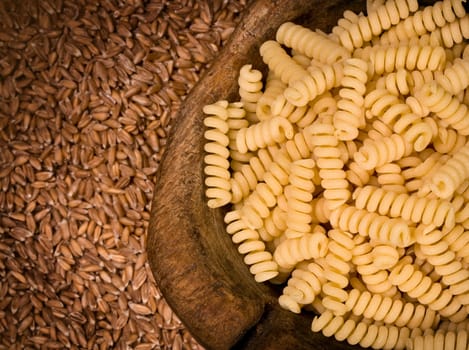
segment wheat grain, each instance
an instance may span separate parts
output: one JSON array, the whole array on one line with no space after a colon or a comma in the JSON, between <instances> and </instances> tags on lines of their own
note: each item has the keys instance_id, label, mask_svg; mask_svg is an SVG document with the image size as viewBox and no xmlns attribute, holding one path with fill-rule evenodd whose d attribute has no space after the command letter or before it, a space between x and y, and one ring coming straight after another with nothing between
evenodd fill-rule
<instances>
[{"instance_id":1,"label":"wheat grain","mask_svg":"<svg viewBox=\"0 0 469 350\"><path fill-rule=\"evenodd\" d=\"M160 1L119 3L113 0L99 2L64 0L21 1L5 0L0 5L0 129L0 317L0 348L76 348L196 349L200 347L185 329L161 296L150 270L145 251L145 240L155 176L171 124L184 98L217 53L234 28L238 12L246 5L244 1Z\"/></svg>"}]
</instances>

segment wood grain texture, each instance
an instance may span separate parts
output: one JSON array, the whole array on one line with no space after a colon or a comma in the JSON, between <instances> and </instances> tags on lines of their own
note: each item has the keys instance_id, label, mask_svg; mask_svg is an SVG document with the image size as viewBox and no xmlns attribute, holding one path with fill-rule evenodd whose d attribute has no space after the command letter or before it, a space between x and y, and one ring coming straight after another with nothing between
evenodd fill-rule
<instances>
[{"instance_id":1,"label":"wood grain texture","mask_svg":"<svg viewBox=\"0 0 469 350\"><path fill-rule=\"evenodd\" d=\"M220 99L237 100L237 75L242 64L251 63L257 68L263 66L258 53L259 46L266 40L274 38L276 29L285 21L294 21L312 28L320 28L328 32L346 7L357 12L364 8L364 1L312 0L258 0L251 3L230 41L221 53L217 61L196 86L185 101L173 127L157 177L147 243L149 261L158 285L168 302L188 329L201 344L210 349L352 349L356 348L310 332L312 315L296 315L281 309L277 303L278 290L265 284L256 284L226 232L223 221L224 209L211 210L206 205L203 181L203 105L212 103Z\"/></svg>"}]
</instances>

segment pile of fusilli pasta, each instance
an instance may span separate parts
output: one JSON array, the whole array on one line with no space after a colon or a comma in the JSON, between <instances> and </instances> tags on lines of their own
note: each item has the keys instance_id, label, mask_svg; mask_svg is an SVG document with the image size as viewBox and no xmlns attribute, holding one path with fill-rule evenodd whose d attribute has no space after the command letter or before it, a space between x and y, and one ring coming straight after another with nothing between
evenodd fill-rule
<instances>
[{"instance_id":1,"label":"pile of fusilli pasta","mask_svg":"<svg viewBox=\"0 0 469 350\"><path fill-rule=\"evenodd\" d=\"M259 53L269 69L266 77L250 65L242 66L238 79L240 100L236 102L220 101L204 107L206 132L205 181L209 208L233 205L225 217L226 228L257 282L285 284L279 303L284 308L299 314L302 309L316 311L311 330L355 344L376 349L469 349L469 124L469 19L462 0L446 0L421 8L416 0L367 1L367 15L346 11L330 34L289 23L281 25L274 40L263 42Z\"/></svg>"}]
</instances>

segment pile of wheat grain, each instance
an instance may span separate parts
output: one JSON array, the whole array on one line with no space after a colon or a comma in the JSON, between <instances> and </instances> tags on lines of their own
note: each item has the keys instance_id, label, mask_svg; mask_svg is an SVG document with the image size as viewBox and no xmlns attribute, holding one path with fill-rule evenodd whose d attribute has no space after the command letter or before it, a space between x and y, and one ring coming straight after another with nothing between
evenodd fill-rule
<instances>
[{"instance_id":1,"label":"pile of wheat grain","mask_svg":"<svg viewBox=\"0 0 469 350\"><path fill-rule=\"evenodd\" d=\"M156 170L163 152L168 131L182 101L230 35L246 0L0 0L0 349L198 349L199 345L184 328L160 294L150 271L145 252L145 240Z\"/></svg>"}]
</instances>

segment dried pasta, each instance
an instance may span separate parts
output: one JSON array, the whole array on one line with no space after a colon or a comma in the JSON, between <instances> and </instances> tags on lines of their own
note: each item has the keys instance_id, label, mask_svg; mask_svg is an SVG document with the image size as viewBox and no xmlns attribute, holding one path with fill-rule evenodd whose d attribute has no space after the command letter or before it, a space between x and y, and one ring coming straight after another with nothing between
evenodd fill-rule
<instances>
[{"instance_id":1,"label":"dried pasta","mask_svg":"<svg viewBox=\"0 0 469 350\"><path fill-rule=\"evenodd\" d=\"M243 105L247 115L248 120L255 122L259 120L256 115L257 103L259 99L262 95L262 73L258 70L252 69L252 65L247 64L249 65L245 65L240 69L238 81L239 89L240 101Z\"/></svg>"},{"instance_id":2,"label":"dried pasta","mask_svg":"<svg viewBox=\"0 0 469 350\"><path fill-rule=\"evenodd\" d=\"M221 101L214 104L205 106L203 111L208 115L204 120L204 125L209 128L204 134L205 139L209 141L205 144L204 149L207 154L204 158L205 167L203 172L206 174L205 183L207 187L206 195L209 199L207 205L212 208L220 207L227 204L231 201L231 193L229 165L228 157L230 153L228 149L229 139L227 135L228 131L228 126L226 122L228 115L227 109L228 105L228 101Z\"/></svg>"},{"instance_id":3,"label":"dried pasta","mask_svg":"<svg viewBox=\"0 0 469 350\"><path fill-rule=\"evenodd\" d=\"M462 0L442 0L421 8L416 0L368 0L366 14L346 11L329 34L290 22L283 23L275 34L275 40L268 40L260 46L259 53L269 72L245 63L238 72L239 99L231 103L223 100L204 107L206 133L204 179L209 208L231 205L224 217L227 231L256 281L280 285L279 306L294 313L316 312L311 330L350 344L377 349L467 349L469 325L469 66L469 19Z\"/></svg>"},{"instance_id":4,"label":"dried pasta","mask_svg":"<svg viewBox=\"0 0 469 350\"><path fill-rule=\"evenodd\" d=\"M420 197L415 194L409 195L405 193L398 193L373 186L357 187L353 195L357 208L379 213L381 215L386 215L396 218L400 217L406 220L409 220L417 224L422 223L425 225L445 226L452 228L455 223L455 213L453 207L450 202L434 198L430 198Z\"/></svg>"},{"instance_id":5,"label":"dried pasta","mask_svg":"<svg viewBox=\"0 0 469 350\"><path fill-rule=\"evenodd\" d=\"M350 57L350 52L342 46L326 37L302 26L290 22L286 22L279 27L276 34L276 39L279 43L291 48L297 52L299 52L312 59L315 59L322 63L331 64L340 60Z\"/></svg>"},{"instance_id":6,"label":"dried pasta","mask_svg":"<svg viewBox=\"0 0 469 350\"><path fill-rule=\"evenodd\" d=\"M410 332L409 328L383 325L361 321L356 321L351 318L345 319L341 316L334 316L331 311L327 310L319 316L314 317L311 328L313 332L321 332L327 337L334 336L337 340L342 341L346 340L350 345L354 345L358 344L364 348L383 349L393 349L397 350L405 348L407 342L410 338Z\"/></svg>"}]
</instances>

